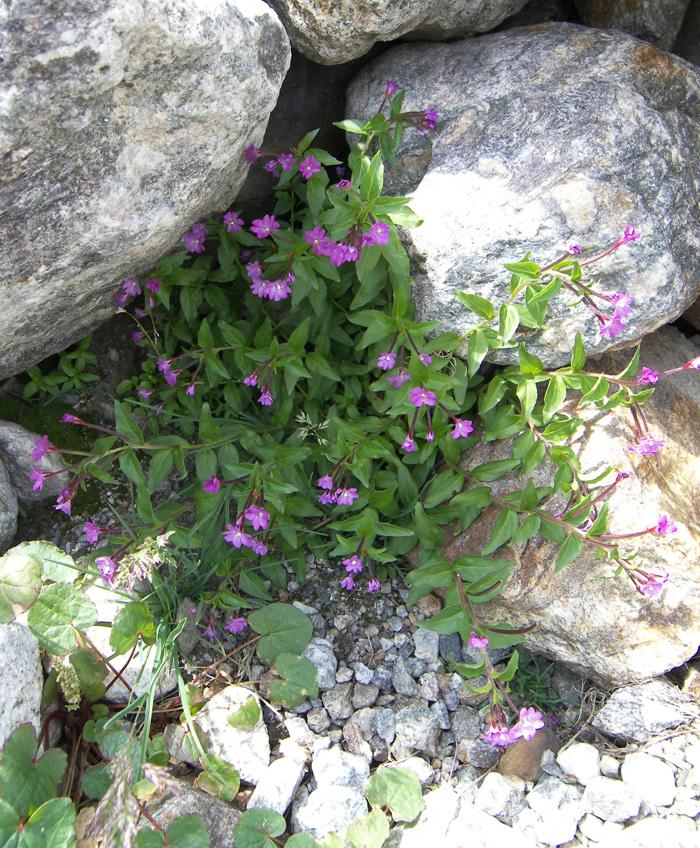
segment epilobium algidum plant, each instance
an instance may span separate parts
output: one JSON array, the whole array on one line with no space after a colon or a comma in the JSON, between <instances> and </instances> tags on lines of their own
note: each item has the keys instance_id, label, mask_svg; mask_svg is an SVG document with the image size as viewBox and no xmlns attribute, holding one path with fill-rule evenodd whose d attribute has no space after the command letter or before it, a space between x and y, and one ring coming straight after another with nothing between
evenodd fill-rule
<instances>
[{"instance_id":1,"label":"epilobium algidum plant","mask_svg":"<svg viewBox=\"0 0 700 848\"><path fill-rule=\"evenodd\" d=\"M599 292L582 276L588 264L640 237L630 226L613 245L587 259L576 244L542 267L530 258L505 266L511 275L510 296L502 305L465 292L456 296L475 316L473 326L461 336L441 330L438 321L415 321L409 262L396 228L421 225L405 198L382 196L384 160L393 165L403 131L434 132L438 118L434 111L402 112L403 94L390 82L378 113L368 122L349 120L336 125L360 137L345 166L313 145L314 131L289 152L246 149L248 163L259 163L277 178L268 213L248 222L235 210L218 219L194 224L184 239L185 252L163 259L145 280L127 279L115 301L135 317L134 341L149 351L142 375L121 386L128 399L116 404L115 429L104 428L91 454L77 455L56 508L70 515L72 497L90 476L109 482L116 464L134 487L136 522L126 533L111 535L91 521L84 526L89 542L99 544L95 563L107 583L118 586L161 579L151 540L168 536L168 558L198 560L200 573L212 577L206 602L232 616L225 627L236 633L246 626L245 611L271 601L267 581L285 588L287 564L303 579L308 550L339 562L337 581L343 589L374 592L420 543L418 566L407 572L411 603L438 587L448 587L445 608L426 626L442 633L458 632L479 647L503 647L521 641L523 632L482 622L477 607L501 591L514 562L491 554L507 542L520 543L539 533L561 545L556 568L564 567L588 544L651 599L660 593L667 576L641 566L607 529L606 495L626 476L619 473L605 489L592 491L568 442L580 422L561 410L570 388L601 409L626 406L635 420L637 440L629 449L641 455L657 453L662 444L650 437L642 407L659 375L645 368L637 378L638 354L622 374L608 375L585 371L586 352L577 336L569 366L552 371L513 339L518 329L543 327L549 299L558 295L587 304L610 339L624 328L635 300L629 294ZM490 740L499 745L534 734L542 722L538 712L508 704L505 684L516 668L496 672L485 653L479 668L456 667L465 677L485 673L490 700ZM440 553L445 525L455 521L461 533L492 503L501 509L485 549L448 563ZM513 438L512 458L465 469L459 460L477 441ZM517 346L519 362L485 378L482 365L490 351ZM519 472L523 487L501 499L488 484L508 472ZM536 487L529 475L547 456L557 468L552 487ZM174 470L182 480L178 495L155 505L151 497ZM553 516L540 503L559 491L567 497L566 511ZM661 515L657 524L638 533L667 534L675 531L673 520ZM507 730L505 707L517 713L516 729ZM216 618L210 618L203 636L216 637ZM55 447L39 440L34 458ZM47 473L35 469L32 478L39 489ZM74 415L65 418L79 426L91 426ZM467 345L466 359L453 354Z\"/></svg>"}]
</instances>

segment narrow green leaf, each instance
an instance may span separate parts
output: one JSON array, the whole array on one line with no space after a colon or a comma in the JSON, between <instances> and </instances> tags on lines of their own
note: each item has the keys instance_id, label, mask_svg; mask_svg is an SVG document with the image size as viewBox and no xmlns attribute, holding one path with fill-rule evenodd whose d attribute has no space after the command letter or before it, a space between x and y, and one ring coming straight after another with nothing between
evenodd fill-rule
<instances>
[{"instance_id":1,"label":"narrow green leaf","mask_svg":"<svg viewBox=\"0 0 700 848\"><path fill-rule=\"evenodd\" d=\"M460 291L456 291L455 296L460 302L473 312L480 318L486 320L490 320L495 314L494 309L489 300L478 295L470 294Z\"/></svg>"},{"instance_id":2,"label":"narrow green leaf","mask_svg":"<svg viewBox=\"0 0 700 848\"><path fill-rule=\"evenodd\" d=\"M486 556L494 551L502 545L509 541L518 528L518 514L515 509L507 508L503 508L493 526L489 541L482 551L482 556Z\"/></svg>"},{"instance_id":3,"label":"narrow green leaf","mask_svg":"<svg viewBox=\"0 0 700 848\"><path fill-rule=\"evenodd\" d=\"M580 552L582 547L582 540L580 536L573 534L568 535L561 547L556 561L555 570L558 572L576 558Z\"/></svg>"}]
</instances>

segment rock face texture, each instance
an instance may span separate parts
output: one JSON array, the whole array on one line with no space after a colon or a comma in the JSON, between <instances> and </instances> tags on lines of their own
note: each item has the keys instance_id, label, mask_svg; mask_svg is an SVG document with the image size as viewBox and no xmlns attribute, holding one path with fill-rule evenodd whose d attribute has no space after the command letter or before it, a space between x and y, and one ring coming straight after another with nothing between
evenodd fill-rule
<instances>
[{"instance_id":1,"label":"rock face texture","mask_svg":"<svg viewBox=\"0 0 700 848\"><path fill-rule=\"evenodd\" d=\"M665 569L671 575L662 595L654 600L640 595L623 575L611 580L615 565L595 560L593 546L585 543L577 559L556 574L554 565L560 547L538 535L520 546L501 546L493 556L515 559L516 564L500 596L480 607L480 615L486 622L507 621L515 627L538 626L524 637L528 648L563 662L589 677L610 684L632 683L662 674L693 656L698 646L700 627L700 596L696 576L700 558L700 538L696 507L700 494L700 469L696 458L700 453L696 422L700 413L700 383L695 372L686 371L661 379L655 393L643 407L654 438L666 441L658 456L636 456L626 447L634 441L631 417L622 407L605 413L585 404L575 411L586 423L571 444L587 477L609 466L629 474L610 495L609 533L629 533L654 527L662 515L674 516L679 532L662 536L650 534L621 542L622 552L640 551L634 564L660 575ZM674 329L665 327L642 344L642 362L658 371L681 366L697 349ZM481 554L500 509L490 506L465 533L453 539L443 554L450 561L463 554ZM488 460L510 458L509 441L481 443L464 455L469 469ZM620 372L629 357L612 352L590 366L591 370L612 374ZM508 475L489 485L500 496L525 484ZM551 485L553 470L546 461L533 472L535 486ZM614 481L614 475L592 487L594 491Z\"/></svg>"},{"instance_id":2,"label":"rock face texture","mask_svg":"<svg viewBox=\"0 0 700 848\"><path fill-rule=\"evenodd\" d=\"M390 41L410 33L410 38L422 40L438 40L459 38L489 31L525 5L526 0L467 0L457 4L449 0L405 0L389 3L378 3L374 0L342 0L330 3L325 0L270 0L270 4L280 17L291 40L293 47L314 61L326 65L340 64L363 55L378 41Z\"/></svg>"},{"instance_id":3,"label":"rock face texture","mask_svg":"<svg viewBox=\"0 0 700 848\"><path fill-rule=\"evenodd\" d=\"M681 26L687 8L690 0L636 0L632 3L627 0L575 0L583 23L591 27L617 29L633 35L665 50L670 49Z\"/></svg>"},{"instance_id":4,"label":"rock face texture","mask_svg":"<svg viewBox=\"0 0 700 848\"><path fill-rule=\"evenodd\" d=\"M0 625L0 702L2 706L0 718L0 751L4 746L7 740L20 725L30 721L38 734L41 730L40 715L40 707L43 685L43 675L39 655L39 646L36 638L26 626L16 623Z\"/></svg>"},{"instance_id":5,"label":"rock face texture","mask_svg":"<svg viewBox=\"0 0 700 848\"><path fill-rule=\"evenodd\" d=\"M175 245L191 223L231 202L248 171L241 152L250 142L260 143L290 60L289 42L275 14L262 0L210 0L205 5L176 0L73 0L48 6L38 0L12 0L0 9L0 44L4 61L0 67L0 154L3 158L0 218L3 234L0 258L0 310L3 341L0 377L12 374L75 341L106 318L114 307L110 299L123 277L142 275Z\"/></svg>"},{"instance_id":6,"label":"rock face texture","mask_svg":"<svg viewBox=\"0 0 700 848\"><path fill-rule=\"evenodd\" d=\"M613 244L628 224L643 234L641 240L612 253L591 268L604 293L631 292L636 299L629 326L612 341L600 335L598 320L582 305L572 307L566 295L552 300L546 329L526 334L527 348L552 366L568 362L575 332L582 332L587 351L593 355L611 347L626 347L680 314L697 297L700 283L700 232L687 224L697 216L700 174L695 164L700 154L700 73L687 63L624 34L554 22L442 45L407 45L392 49L362 71L349 87L347 117L369 117L380 102L388 78L407 89L405 110L433 108L441 115L434 136L405 132L397 169L386 174L385 193L413 195L412 208L426 223L402 234L413 262L418 320L442 320L442 328L462 333L478 321L453 296L459 290L481 295L498 304L508 299L510 275L502 264L520 260L527 251L543 266L557 259L572 242L580 244L586 258ZM515 361L513 351L502 351L492 357L503 364Z\"/></svg>"}]
</instances>

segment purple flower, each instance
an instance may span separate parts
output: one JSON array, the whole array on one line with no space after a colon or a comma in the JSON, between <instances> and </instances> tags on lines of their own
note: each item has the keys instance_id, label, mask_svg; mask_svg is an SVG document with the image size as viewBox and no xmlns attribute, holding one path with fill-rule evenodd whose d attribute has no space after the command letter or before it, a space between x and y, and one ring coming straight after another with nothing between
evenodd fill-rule
<instances>
[{"instance_id":1,"label":"purple flower","mask_svg":"<svg viewBox=\"0 0 700 848\"><path fill-rule=\"evenodd\" d=\"M67 515L71 515L71 500L73 495L68 488L63 488L59 494L54 509L62 511Z\"/></svg>"},{"instance_id":2,"label":"purple flower","mask_svg":"<svg viewBox=\"0 0 700 848\"><path fill-rule=\"evenodd\" d=\"M253 219L251 226L251 231L259 238L265 238L273 234L281 226L275 219L273 215L266 215L261 219Z\"/></svg>"},{"instance_id":3,"label":"purple flower","mask_svg":"<svg viewBox=\"0 0 700 848\"><path fill-rule=\"evenodd\" d=\"M247 622L243 618L236 616L232 616L224 625L224 630L227 630L233 634L237 634L243 631L247 626Z\"/></svg>"},{"instance_id":4,"label":"purple flower","mask_svg":"<svg viewBox=\"0 0 700 848\"><path fill-rule=\"evenodd\" d=\"M255 371L250 374L243 381L244 385L252 387L256 387L258 379L258 375Z\"/></svg>"},{"instance_id":5,"label":"purple flower","mask_svg":"<svg viewBox=\"0 0 700 848\"><path fill-rule=\"evenodd\" d=\"M373 238L377 246L378 245L387 245L389 241L389 236L392 228L386 223L378 221L373 224L370 228L370 234Z\"/></svg>"},{"instance_id":6,"label":"purple flower","mask_svg":"<svg viewBox=\"0 0 700 848\"><path fill-rule=\"evenodd\" d=\"M102 578L106 582L110 585L113 583L117 565L116 561L111 557L103 556L95 559L95 563Z\"/></svg>"},{"instance_id":7,"label":"purple flower","mask_svg":"<svg viewBox=\"0 0 700 848\"><path fill-rule=\"evenodd\" d=\"M335 493L335 501L340 505L351 505L359 496L356 488L338 488Z\"/></svg>"},{"instance_id":8,"label":"purple flower","mask_svg":"<svg viewBox=\"0 0 700 848\"><path fill-rule=\"evenodd\" d=\"M46 454L55 449L50 446L48 435L44 435L34 441L34 449L31 453L31 458L36 462L40 461Z\"/></svg>"},{"instance_id":9,"label":"purple flower","mask_svg":"<svg viewBox=\"0 0 700 848\"><path fill-rule=\"evenodd\" d=\"M669 579L668 572L661 575L647 575L647 582L639 588L639 591L647 597L653 599L657 597L662 593L664 585Z\"/></svg>"},{"instance_id":10,"label":"purple flower","mask_svg":"<svg viewBox=\"0 0 700 848\"><path fill-rule=\"evenodd\" d=\"M185 248L190 252L199 253L203 253L205 249L204 244L204 236L199 236L192 232L188 232L184 237Z\"/></svg>"},{"instance_id":11,"label":"purple flower","mask_svg":"<svg viewBox=\"0 0 700 848\"><path fill-rule=\"evenodd\" d=\"M417 449L413 437L409 434L404 441L401 446L404 451L408 453L415 451Z\"/></svg>"},{"instance_id":12,"label":"purple flower","mask_svg":"<svg viewBox=\"0 0 700 848\"><path fill-rule=\"evenodd\" d=\"M93 544L97 542L99 538L101 532L101 528L92 521L89 521L84 524L83 529L88 543Z\"/></svg>"},{"instance_id":13,"label":"purple flower","mask_svg":"<svg viewBox=\"0 0 700 848\"><path fill-rule=\"evenodd\" d=\"M277 161L275 160L270 160L264 165L264 169L269 172L274 172L276 169L277 165Z\"/></svg>"},{"instance_id":14,"label":"purple flower","mask_svg":"<svg viewBox=\"0 0 700 848\"><path fill-rule=\"evenodd\" d=\"M262 405L269 406L273 404L274 399L271 393L267 390L263 391L257 401Z\"/></svg>"},{"instance_id":15,"label":"purple flower","mask_svg":"<svg viewBox=\"0 0 700 848\"><path fill-rule=\"evenodd\" d=\"M385 97L388 98L392 96L399 88L398 83L388 80L386 84L386 90Z\"/></svg>"},{"instance_id":16,"label":"purple flower","mask_svg":"<svg viewBox=\"0 0 700 848\"><path fill-rule=\"evenodd\" d=\"M148 401L148 400L153 393L155 391L152 389L150 390L139 390L138 393L144 402Z\"/></svg>"},{"instance_id":17,"label":"purple flower","mask_svg":"<svg viewBox=\"0 0 700 848\"><path fill-rule=\"evenodd\" d=\"M346 245L345 250L345 261L356 262L359 258L359 252L357 248L353 245Z\"/></svg>"},{"instance_id":18,"label":"purple flower","mask_svg":"<svg viewBox=\"0 0 700 848\"><path fill-rule=\"evenodd\" d=\"M145 317L148 313L145 311L139 308L135 308L134 311L134 317L139 320L140 320Z\"/></svg>"},{"instance_id":19,"label":"purple flower","mask_svg":"<svg viewBox=\"0 0 700 848\"><path fill-rule=\"evenodd\" d=\"M351 184L349 180L345 179L341 179L336 185L337 188L346 189L347 189L351 188Z\"/></svg>"},{"instance_id":20,"label":"purple flower","mask_svg":"<svg viewBox=\"0 0 700 848\"><path fill-rule=\"evenodd\" d=\"M274 301L280 301L287 298L287 297L292 291L285 281L280 279L273 281L267 283L266 290L267 298Z\"/></svg>"},{"instance_id":21,"label":"purple flower","mask_svg":"<svg viewBox=\"0 0 700 848\"><path fill-rule=\"evenodd\" d=\"M249 288L253 294L261 298L265 298L268 293L268 282L259 278L255 278Z\"/></svg>"},{"instance_id":22,"label":"purple flower","mask_svg":"<svg viewBox=\"0 0 700 848\"><path fill-rule=\"evenodd\" d=\"M419 357L422 363L426 366L430 365L433 361L432 357L428 354L419 354Z\"/></svg>"},{"instance_id":23,"label":"purple flower","mask_svg":"<svg viewBox=\"0 0 700 848\"><path fill-rule=\"evenodd\" d=\"M370 247L376 245L374 238L368 233L361 233L361 245L364 249L364 247Z\"/></svg>"},{"instance_id":24,"label":"purple flower","mask_svg":"<svg viewBox=\"0 0 700 848\"><path fill-rule=\"evenodd\" d=\"M671 534L677 532L677 528L673 519L663 515L659 520L655 529L654 532L659 535Z\"/></svg>"},{"instance_id":25,"label":"purple flower","mask_svg":"<svg viewBox=\"0 0 700 848\"><path fill-rule=\"evenodd\" d=\"M640 234L635 231L632 226L627 226L625 230L623 235L617 241L614 246L616 248L631 241L635 241L640 238Z\"/></svg>"},{"instance_id":26,"label":"purple flower","mask_svg":"<svg viewBox=\"0 0 700 848\"><path fill-rule=\"evenodd\" d=\"M123 291L128 295L132 295L133 296L141 294L141 289L138 280L134 278L128 278L123 281L122 287Z\"/></svg>"},{"instance_id":27,"label":"purple flower","mask_svg":"<svg viewBox=\"0 0 700 848\"><path fill-rule=\"evenodd\" d=\"M417 387L410 390L409 395L410 401L416 408L420 408L422 405L433 406L436 404L436 394L422 387Z\"/></svg>"},{"instance_id":28,"label":"purple flower","mask_svg":"<svg viewBox=\"0 0 700 848\"><path fill-rule=\"evenodd\" d=\"M346 572L354 574L362 572L363 568L362 562L357 554L356 554L351 557L343 560L343 564L344 564L346 568Z\"/></svg>"},{"instance_id":29,"label":"purple flower","mask_svg":"<svg viewBox=\"0 0 700 848\"><path fill-rule=\"evenodd\" d=\"M191 382L185 391L186 396L194 396L196 391L194 382Z\"/></svg>"},{"instance_id":30,"label":"purple flower","mask_svg":"<svg viewBox=\"0 0 700 848\"><path fill-rule=\"evenodd\" d=\"M660 449L666 443L662 440L655 440L650 437L645 437L636 445L632 445L628 446L628 450L640 456L649 455L658 455Z\"/></svg>"},{"instance_id":31,"label":"purple flower","mask_svg":"<svg viewBox=\"0 0 700 848\"><path fill-rule=\"evenodd\" d=\"M639 386L645 383L657 384L659 378L659 372L651 369L647 367L642 367L642 375L638 381Z\"/></svg>"},{"instance_id":32,"label":"purple flower","mask_svg":"<svg viewBox=\"0 0 700 848\"><path fill-rule=\"evenodd\" d=\"M217 493L220 489L221 484L218 478L214 475L208 479L202 484L202 488L205 492L210 493Z\"/></svg>"},{"instance_id":33,"label":"purple flower","mask_svg":"<svg viewBox=\"0 0 700 848\"><path fill-rule=\"evenodd\" d=\"M439 116L435 110L431 108L423 112L423 118L415 127L420 135L425 135L425 130L434 131Z\"/></svg>"},{"instance_id":34,"label":"purple flower","mask_svg":"<svg viewBox=\"0 0 700 848\"><path fill-rule=\"evenodd\" d=\"M294 274L290 269L283 280L287 285L291 287L297 281Z\"/></svg>"},{"instance_id":35,"label":"purple flower","mask_svg":"<svg viewBox=\"0 0 700 848\"><path fill-rule=\"evenodd\" d=\"M381 585L377 578L373 575L369 578L367 590L370 592L378 591L381 587Z\"/></svg>"},{"instance_id":36,"label":"purple flower","mask_svg":"<svg viewBox=\"0 0 700 848\"><path fill-rule=\"evenodd\" d=\"M139 343L145 336L145 333L141 331L135 331L130 335L132 335L132 339L135 343Z\"/></svg>"},{"instance_id":37,"label":"purple flower","mask_svg":"<svg viewBox=\"0 0 700 848\"><path fill-rule=\"evenodd\" d=\"M263 556L267 553L267 546L257 538L253 537L251 548L256 555Z\"/></svg>"},{"instance_id":38,"label":"purple flower","mask_svg":"<svg viewBox=\"0 0 700 848\"><path fill-rule=\"evenodd\" d=\"M470 634L470 638L468 641L469 645L480 650L485 650L490 643L489 637L485 636L478 636L473 630Z\"/></svg>"},{"instance_id":39,"label":"purple flower","mask_svg":"<svg viewBox=\"0 0 700 848\"><path fill-rule=\"evenodd\" d=\"M454 440L461 437L468 437L473 431L473 426L471 421L467 420L463 420L455 417L454 422L455 425L451 435Z\"/></svg>"},{"instance_id":40,"label":"purple flower","mask_svg":"<svg viewBox=\"0 0 700 848\"><path fill-rule=\"evenodd\" d=\"M336 495L328 491L324 491L321 495L319 495L318 499L320 503L325 505L337 502L336 501Z\"/></svg>"},{"instance_id":41,"label":"purple flower","mask_svg":"<svg viewBox=\"0 0 700 848\"><path fill-rule=\"evenodd\" d=\"M305 241L311 245L315 254L319 256L324 254L325 251L330 242L329 236L326 236L325 229L320 226L317 226L311 230L305 232L304 237Z\"/></svg>"},{"instance_id":42,"label":"purple flower","mask_svg":"<svg viewBox=\"0 0 700 848\"><path fill-rule=\"evenodd\" d=\"M409 373L402 368L400 368L398 373L394 375L388 375L386 379L394 388L398 388L410 379Z\"/></svg>"},{"instance_id":43,"label":"purple flower","mask_svg":"<svg viewBox=\"0 0 700 848\"><path fill-rule=\"evenodd\" d=\"M432 427L432 423L431 423L427 432L426 437L426 441L430 442L434 442L435 435Z\"/></svg>"},{"instance_id":44,"label":"purple flower","mask_svg":"<svg viewBox=\"0 0 700 848\"><path fill-rule=\"evenodd\" d=\"M295 158L293 154L288 153L286 154L281 154L277 160L281 166L284 171L291 171L293 168Z\"/></svg>"},{"instance_id":45,"label":"purple flower","mask_svg":"<svg viewBox=\"0 0 700 848\"><path fill-rule=\"evenodd\" d=\"M348 574L340 583L341 587L349 591L355 587L354 579L352 574Z\"/></svg>"},{"instance_id":46,"label":"purple flower","mask_svg":"<svg viewBox=\"0 0 700 848\"><path fill-rule=\"evenodd\" d=\"M209 232L208 228L202 223L196 223L191 226L191 231L195 236L199 237L204 238Z\"/></svg>"},{"instance_id":47,"label":"purple flower","mask_svg":"<svg viewBox=\"0 0 700 848\"><path fill-rule=\"evenodd\" d=\"M489 742L494 747L502 747L515 742L520 738L520 734L514 728L510 729L498 723L494 723L492 719L486 732L482 735L482 739Z\"/></svg>"},{"instance_id":48,"label":"purple flower","mask_svg":"<svg viewBox=\"0 0 700 848\"><path fill-rule=\"evenodd\" d=\"M37 467L35 465L29 475L29 479L33 482L33 490L42 490L43 488L44 481L49 475Z\"/></svg>"},{"instance_id":49,"label":"purple flower","mask_svg":"<svg viewBox=\"0 0 700 848\"><path fill-rule=\"evenodd\" d=\"M267 528L270 518L269 513L264 508L252 505L244 513L245 518L250 521L256 531L268 529Z\"/></svg>"},{"instance_id":50,"label":"purple flower","mask_svg":"<svg viewBox=\"0 0 700 848\"><path fill-rule=\"evenodd\" d=\"M341 243L330 242L327 246L324 252L328 257L331 264L336 267L340 267L347 259L347 246Z\"/></svg>"},{"instance_id":51,"label":"purple flower","mask_svg":"<svg viewBox=\"0 0 700 848\"><path fill-rule=\"evenodd\" d=\"M534 708L522 708L519 713L519 720L512 730L517 733L524 739L529 740L535 737L538 729L544 728L544 721L541 713Z\"/></svg>"},{"instance_id":52,"label":"purple flower","mask_svg":"<svg viewBox=\"0 0 700 848\"><path fill-rule=\"evenodd\" d=\"M244 150L245 155L245 159L248 164L251 165L256 161L258 157L262 155L262 151L258 150L252 143Z\"/></svg>"},{"instance_id":53,"label":"purple flower","mask_svg":"<svg viewBox=\"0 0 700 848\"><path fill-rule=\"evenodd\" d=\"M246 270L251 280L260 280L262 276L263 270L262 265L257 261L246 264Z\"/></svg>"},{"instance_id":54,"label":"purple flower","mask_svg":"<svg viewBox=\"0 0 700 848\"><path fill-rule=\"evenodd\" d=\"M608 334L611 340L620 332L626 329L626 325L621 321L621 317L616 311L612 317L604 316L601 320L602 325L600 331L601 336Z\"/></svg>"},{"instance_id":55,"label":"purple flower","mask_svg":"<svg viewBox=\"0 0 700 848\"><path fill-rule=\"evenodd\" d=\"M390 352L386 353L383 353L378 357L377 364L378 367L386 371L391 369L395 366L396 360L396 353Z\"/></svg>"},{"instance_id":56,"label":"purple flower","mask_svg":"<svg viewBox=\"0 0 700 848\"><path fill-rule=\"evenodd\" d=\"M693 359L681 367L684 369L689 369L700 370L700 356Z\"/></svg>"},{"instance_id":57,"label":"purple flower","mask_svg":"<svg viewBox=\"0 0 700 848\"><path fill-rule=\"evenodd\" d=\"M66 413L61 417L60 421L63 423L81 424L85 424L85 422L77 417L71 414Z\"/></svg>"},{"instance_id":58,"label":"purple flower","mask_svg":"<svg viewBox=\"0 0 700 848\"><path fill-rule=\"evenodd\" d=\"M568 247L568 252L569 254L578 255L582 254L582 250L578 244L573 244Z\"/></svg>"},{"instance_id":59,"label":"purple flower","mask_svg":"<svg viewBox=\"0 0 700 848\"><path fill-rule=\"evenodd\" d=\"M633 301L634 302L635 298L627 293L623 293L615 294L610 297L615 307L615 314L622 318L627 318L631 311Z\"/></svg>"},{"instance_id":60,"label":"purple flower","mask_svg":"<svg viewBox=\"0 0 700 848\"><path fill-rule=\"evenodd\" d=\"M114 294L113 299L117 304L119 308L124 309L125 307L128 295L124 294L124 293Z\"/></svg>"},{"instance_id":61,"label":"purple flower","mask_svg":"<svg viewBox=\"0 0 700 848\"><path fill-rule=\"evenodd\" d=\"M182 370L177 370L175 371L170 371L164 372L164 377L167 384L171 386L175 386L177 382L178 377Z\"/></svg>"},{"instance_id":62,"label":"purple flower","mask_svg":"<svg viewBox=\"0 0 700 848\"><path fill-rule=\"evenodd\" d=\"M160 290L160 283L158 278L152 278L146 282L145 287L148 291L156 292Z\"/></svg>"},{"instance_id":63,"label":"purple flower","mask_svg":"<svg viewBox=\"0 0 700 848\"><path fill-rule=\"evenodd\" d=\"M307 155L306 158L301 161L299 165L299 169L303 176L308 179L314 174L320 172L321 164L311 155Z\"/></svg>"},{"instance_id":64,"label":"purple flower","mask_svg":"<svg viewBox=\"0 0 700 848\"><path fill-rule=\"evenodd\" d=\"M214 623L210 623L208 627L202 632L202 637L211 640L217 638L220 634L219 632L213 624Z\"/></svg>"},{"instance_id":65,"label":"purple flower","mask_svg":"<svg viewBox=\"0 0 700 848\"><path fill-rule=\"evenodd\" d=\"M227 526L227 530L222 533L224 539L232 544L239 550L242 546L248 547L252 547L252 537L248 534L244 532L238 524L234 525L229 523Z\"/></svg>"},{"instance_id":66,"label":"purple flower","mask_svg":"<svg viewBox=\"0 0 700 848\"><path fill-rule=\"evenodd\" d=\"M318 487L329 490L333 488L333 478L329 475L325 475L320 477L317 483Z\"/></svg>"},{"instance_id":67,"label":"purple flower","mask_svg":"<svg viewBox=\"0 0 700 848\"><path fill-rule=\"evenodd\" d=\"M244 223L243 219L239 217L235 211L224 214L223 223L229 233L236 233L241 229Z\"/></svg>"}]
</instances>

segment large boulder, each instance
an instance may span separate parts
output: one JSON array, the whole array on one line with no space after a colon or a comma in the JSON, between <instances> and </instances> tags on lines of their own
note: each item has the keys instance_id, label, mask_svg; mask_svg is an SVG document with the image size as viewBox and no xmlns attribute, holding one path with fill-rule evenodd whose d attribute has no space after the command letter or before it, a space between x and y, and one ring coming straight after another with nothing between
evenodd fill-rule
<instances>
[{"instance_id":1,"label":"large boulder","mask_svg":"<svg viewBox=\"0 0 700 848\"><path fill-rule=\"evenodd\" d=\"M327 65L339 64L364 55L378 41L391 41L405 35L423 40L438 40L459 38L489 31L525 5L526 0L465 0L457 4L450 0L404 0L398 3L378 3L374 0L345 0L330 3L325 0L268 0L286 27L293 47L315 62Z\"/></svg>"},{"instance_id":2,"label":"large boulder","mask_svg":"<svg viewBox=\"0 0 700 848\"><path fill-rule=\"evenodd\" d=\"M554 23L518 29L444 45L406 45L392 49L362 71L349 87L347 117L370 117L382 99L388 78L407 89L405 110L435 108L440 116L435 134L422 137L413 132L404 132L397 169L387 173L385 192L413 195L412 208L426 222L402 235L412 260L419 320L440 320L443 328L463 333L479 321L453 297L458 290L484 295L497 305L508 299L510 275L502 264L519 260L528 250L542 266L554 260L576 241L589 256L614 243L628 224L642 233L642 239L605 257L590 269L605 294L628 291L636 298L628 328L613 340L600 335L598 321L583 305L571 306L572 297L560 295L552 301L546 329L515 337L550 366L567 363L575 332L582 332L588 353L629 345L680 314L700 293L700 230L688 224L700 197L700 72L691 65L627 35L588 29L572 24ZM517 353L508 349L492 356L497 362L517 362Z\"/></svg>"},{"instance_id":3,"label":"large boulder","mask_svg":"<svg viewBox=\"0 0 700 848\"><path fill-rule=\"evenodd\" d=\"M68 0L48 5L40 0L11 0L0 7L0 42L3 62L0 66L0 154L3 158L3 179L0 193L3 221L0 275L4 282L0 296L0 377L15 373L83 336L107 317L114 306L111 300L122 278L143 275L179 241L190 224L229 204L248 173L242 150L251 142L259 144L291 58L288 38L274 12L261 0L208 0L207 4L176 0Z\"/></svg>"},{"instance_id":4,"label":"large boulder","mask_svg":"<svg viewBox=\"0 0 700 848\"><path fill-rule=\"evenodd\" d=\"M689 0L627 0L575 0L579 12L583 23L591 27L606 28L620 30L638 37L666 51L671 48L682 24Z\"/></svg>"},{"instance_id":5,"label":"large boulder","mask_svg":"<svg viewBox=\"0 0 700 848\"><path fill-rule=\"evenodd\" d=\"M696 65L700 65L700 0L691 0L691 1L677 38L673 46L673 52Z\"/></svg>"},{"instance_id":6,"label":"large boulder","mask_svg":"<svg viewBox=\"0 0 700 848\"><path fill-rule=\"evenodd\" d=\"M700 415L700 374L692 369L661 378L654 394L643 407L653 438L666 441L658 456L638 456L627 449L635 440L630 412L622 407L602 412L589 405L567 407L586 422L571 441L586 477L592 477L610 466L631 476L619 482L610 496L609 534L626 534L655 527L663 514L676 519L678 532L661 536L653 534L622 541L622 552L640 551L632 563L660 575L666 570L671 576L657 599L640 595L624 574L612 580L615 564L596 560L594 547L586 542L579 556L561 571L554 571L559 546L537 535L525 544L500 547L492 556L514 559L516 564L500 596L478 608L478 615L486 622L506 621L518 628L536 625L525 637L526 648L563 662L586 676L607 684L620 685L652 678L682 664L696 653L700 639L700 587L696 578L700 560L700 523L696 509L700 498L700 436L697 425ZM643 340L641 362L658 371L679 367L700 353L699 349L669 326ZM501 508L491 505L466 532L451 539L442 553L449 562L464 554L480 555ZM486 461L511 458L512 440L480 443L463 455L468 470ZM621 372L629 358L617 351L588 366L591 371L613 374ZM502 496L525 485L525 481L509 475L491 484L494 494ZM531 474L537 487L551 485L555 468L546 460ZM595 493L614 480L614 473L590 488ZM560 513L566 504L561 495L552 506Z\"/></svg>"}]
</instances>

